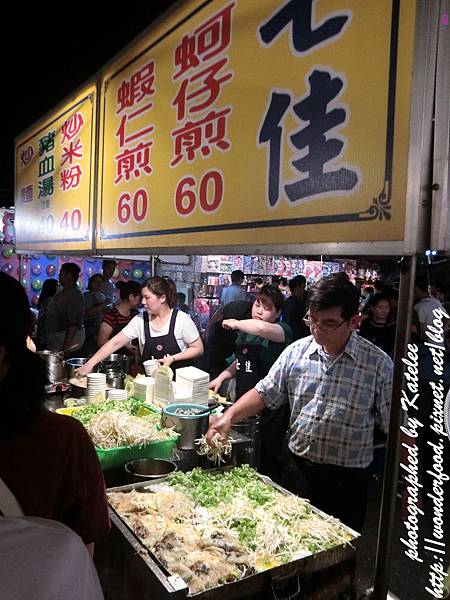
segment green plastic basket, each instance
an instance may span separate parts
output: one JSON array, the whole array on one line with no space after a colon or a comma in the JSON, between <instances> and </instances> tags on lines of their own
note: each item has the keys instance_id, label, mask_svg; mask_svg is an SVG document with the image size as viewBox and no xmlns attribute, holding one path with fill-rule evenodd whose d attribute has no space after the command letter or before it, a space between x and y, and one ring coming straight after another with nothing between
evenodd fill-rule
<instances>
[{"instance_id":1,"label":"green plastic basket","mask_svg":"<svg viewBox=\"0 0 450 600\"><path fill-rule=\"evenodd\" d=\"M101 449L96 447L96 452L103 470L121 466L130 461L142 458L155 458L172 459L173 451L176 442L176 438L170 438L167 440L151 442L145 445L141 446L121 447L108 449Z\"/></svg>"},{"instance_id":2,"label":"green plastic basket","mask_svg":"<svg viewBox=\"0 0 450 600\"><path fill-rule=\"evenodd\" d=\"M137 446L129 446L106 449L101 449L96 446L96 452L103 470L124 466L126 462L142 458L155 458L172 459L174 447L178 436L176 435L166 440L149 442L148 444ZM137 416L144 416L158 411L152 407L143 405L139 410ZM72 407L68 408L59 409L55 412L71 416L82 407Z\"/></svg>"}]
</instances>

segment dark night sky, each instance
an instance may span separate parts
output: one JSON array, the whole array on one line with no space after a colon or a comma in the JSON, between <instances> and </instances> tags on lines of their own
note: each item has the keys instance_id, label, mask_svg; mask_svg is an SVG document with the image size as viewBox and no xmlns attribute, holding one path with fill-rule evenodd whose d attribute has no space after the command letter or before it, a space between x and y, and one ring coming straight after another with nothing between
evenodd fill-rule
<instances>
[{"instance_id":1,"label":"dark night sky","mask_svg":"<svg viewBox=\"0 0 450 600\"><path fill-rule=\"evenodd\" d=\"M42 2L24 2L16 4L9 16L2 15L2 30L0 34L0 47L2 82L2 125L0 131L0 206L12 206L14 201L14 137L30 126L91 76L162 13L173 4L175 0L147 0L147 2L109 3L93 0L89 2L81 1L65 5Z\"/></svg>"}]
</instances>

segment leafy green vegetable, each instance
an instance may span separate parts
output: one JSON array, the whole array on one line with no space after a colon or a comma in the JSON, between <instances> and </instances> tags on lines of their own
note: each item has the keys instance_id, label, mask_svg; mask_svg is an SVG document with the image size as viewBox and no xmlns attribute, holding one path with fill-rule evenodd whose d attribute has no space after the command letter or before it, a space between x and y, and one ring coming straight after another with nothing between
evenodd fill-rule
<instances>
[{"instance_id":1,"label":"leafy green vegetable","mask_svg":"<svg viewBox=\"0 0 450 600\"><path fill-rule=\"evenodd\" d=\"M142 403L138 399L130 398L126 400L107 400L101 403L89 404L81 407L73 412L72 416L78 420L84 425L87 425L93 417L100 413L111 411L115 411L126 412L131 415L136 416L140 416L144 407ZM159 414L154 413L145 416L150 420L157 422L160 420Z\"/></svg>"},{"instance_id":2,"label":"leafy green vegetable","mask_svg":"<svg viewBox=\"0 0 450 600\"><path fill-rule=\"evenodd\" d=\"M278 492L261 481L256 472L247 465L243 465L221 474L216 474L205 471L200 468L196 468L187 473L176 472L170 475L169 481L172 486L188 495L196 504L206 507L218 506L222 503L226 503L232 500L238 492L243 492L254 506L260 506L275 500Z\"/></svg>"}]
</instances>

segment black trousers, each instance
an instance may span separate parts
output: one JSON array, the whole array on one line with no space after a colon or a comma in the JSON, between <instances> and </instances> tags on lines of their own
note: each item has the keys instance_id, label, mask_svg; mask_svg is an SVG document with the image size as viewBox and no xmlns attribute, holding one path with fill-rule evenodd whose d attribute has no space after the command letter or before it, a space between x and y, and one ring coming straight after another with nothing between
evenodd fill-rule
<instances>
[{"instance_id":1,"label":"black trousers","mask_svg":"<svg viewBox=\"0 0 450 600\"><path fill-rule=\"evenodd\" d=\"M302 497L309 499L312 505L337 518L342 522L358 532L362 530L366 512L367 502L368 469L350 468L327 464L315 463L290 453L290 458L286 467L283 479L284 486L290 491Z\"/></svg>"}]
</instances>

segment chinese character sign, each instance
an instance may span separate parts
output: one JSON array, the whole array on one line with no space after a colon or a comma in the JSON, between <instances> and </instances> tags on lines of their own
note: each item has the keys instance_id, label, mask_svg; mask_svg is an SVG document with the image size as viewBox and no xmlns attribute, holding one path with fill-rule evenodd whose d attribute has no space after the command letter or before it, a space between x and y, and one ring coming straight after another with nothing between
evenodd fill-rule
<instances>
[{"instance_id":1,"label":"chinese character sign","mask_svg":"<svg viewBox=\"0 0 450 600\"><path fill-rule=\"evenodd\" d=\"M198 246L330 242L400 241L405 237L405 203L413 56L415 10L401 2L399 12L393 10L398 0L381 0L377 4L355 0L266 0L262 2L214 0L185 2L102 73L97 238L98 248L186 247L194 251ZM66 150L75 160L77 149L74 141ZM27 160L30 151L25 147L23 160Z\"/></svg>"},{"instance_id":2,"label":"chinese character sign","mask_svg":"<svg viewBox=\"0 0 450 600\"><path fill-rule=\"evenodd\" d=\"M16 194L15 198L17 247L24 250L89 250L92 246L92 231L94 175L96 88L91 85L80 94L56 111L52 115L16 140Z\"/></svg>"}]
</instances>

